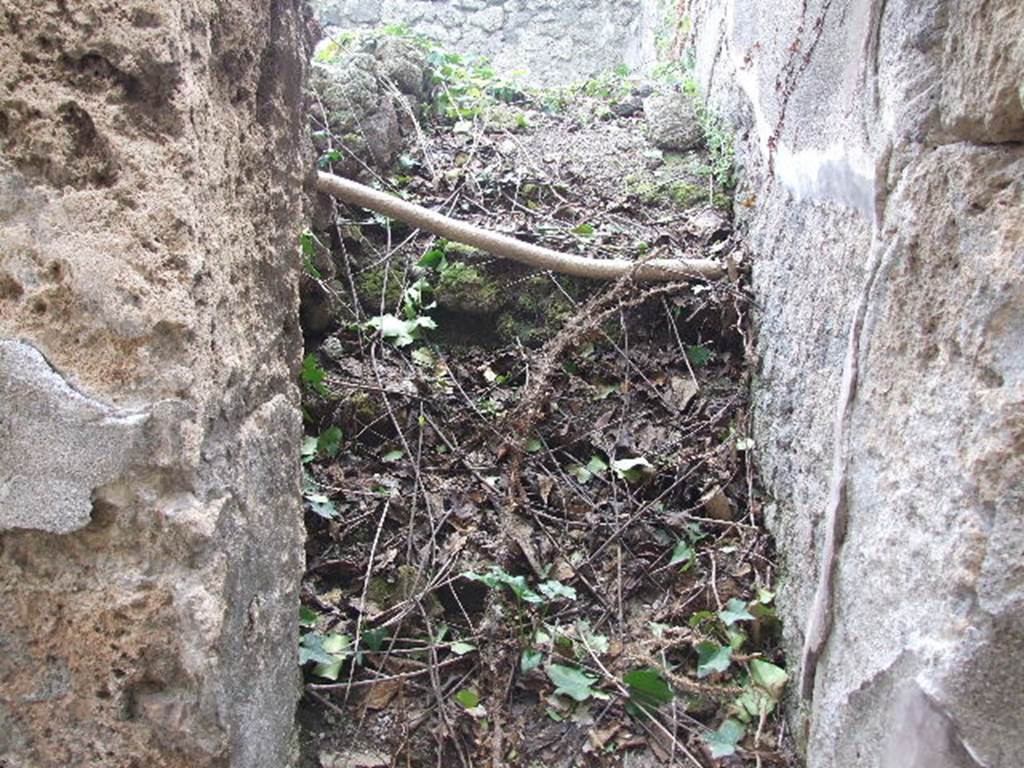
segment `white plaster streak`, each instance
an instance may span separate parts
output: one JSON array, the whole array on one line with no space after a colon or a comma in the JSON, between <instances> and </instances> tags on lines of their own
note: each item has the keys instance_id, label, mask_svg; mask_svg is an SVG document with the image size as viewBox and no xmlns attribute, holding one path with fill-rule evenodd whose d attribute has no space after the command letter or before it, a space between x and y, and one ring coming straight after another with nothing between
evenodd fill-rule
<instances>
[{"instance_id":1,"label":"white plaster streak","mask_svg":"<svg viewBox=\"0 0 1024 768\"><path fill-rule=\"evenodd\" d=\"M792 149L779 139L774 153L774 172L776 180L798 201L831 202L845 206L859 212L869 219L873 219L875 212L875 160L860 148L838 143L821 148ZM727 5L726 17L729 49L737 83L750 101L762 159L767 163L771 152L769 143L776 127L769 123L760 98L756 56L752 66L748 65L741 54L731 43L735 38L736 6L731 3Z\"/></svg>"},{"instance_id":2,"label":"white plaster streak","mask_svg":"<svg viewBox=\"0 0 1024 768\"><path fill-rule=\"evenodd\" d=\"M833 145L823 150L807 149L794 152L781 142L776 149L774 168L776 177L795 199L838 203L860 212L868 219L873 219L875 204L874 160L865 153L838 145Z\"/></svg>"}]
</instances>

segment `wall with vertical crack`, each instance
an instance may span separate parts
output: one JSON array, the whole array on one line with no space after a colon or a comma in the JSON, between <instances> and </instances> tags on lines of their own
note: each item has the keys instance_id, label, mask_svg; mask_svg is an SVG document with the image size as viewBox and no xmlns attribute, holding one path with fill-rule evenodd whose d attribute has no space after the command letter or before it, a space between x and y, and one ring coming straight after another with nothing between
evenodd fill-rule
<instances>
[{"instance_id":1,"label":"wall with vertical crack","mask_svg":"<svg viewBox=\"0 0 1024 768\"><path fill-rule=\"evenodd\" d=\"M192 0L183 3L38 0L29 4L0 0L0 506L0 764L6 768L158 766L281 766L288 764L297 679L295 641L303 531L295 508L300 470L294 456L301 431L294 375L299 351L296 238L301 226L301 193L308 160L302 89L310 44L301 0Z\"/></svg>"},{"instance_id":2,"label":"wall with vertical crack","mask_svg":"<svg viewBox=\"0 0 1024 768\"><path fill-rule=\"evenodd\" d=\"M753 245L760 338L756 401L758 460L773 501L773 525L788 570L783 594L790 652L804 678L802 732L810 768L1015 767L1024 753L1024 464L1024 130L1024 7L1016 0L964 4L940 0L835 0L773 1L694 0L689 5L699 79L712 105L736 125L746 178L736 197Z\"/></svg>"}]
</instances>

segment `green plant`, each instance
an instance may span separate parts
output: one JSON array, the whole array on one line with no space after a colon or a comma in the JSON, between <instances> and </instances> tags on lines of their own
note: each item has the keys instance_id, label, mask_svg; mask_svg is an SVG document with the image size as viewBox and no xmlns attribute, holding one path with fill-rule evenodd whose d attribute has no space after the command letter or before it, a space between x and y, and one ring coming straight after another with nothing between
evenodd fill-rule
<instances>
[{"instance_id":1,"label":"green plant","mask_svg":"<svg viewBox=\"0 0 1024 768\"><path fill-rule=\"evenodd\" d=\"M654 70L652 75L668 84L677 86L693 99L698 118L702 126L710 159L707 171L715 185L729 195L734 189L736 184L734 135L723 119L712 111L701 96L699 85L694 74L694 64L692 60L684 61L676 58L661 62ZM718 205L725 201L716 200L713 193L710 200Z\"/></svg>"},{"instance_id":2,"label":"green plant","mask_svg":"<svg viewBox=\"0 0 1024 768\"><path fill-rule=\"evenodd\" d=\"M659 670L652 668L642 668L631 671L624 676L623 681L629 694L629 700L626 705L628 711L633 715L647 714L674 699L674 693Z\"/></svg>"},{"instance_id":3,"label":"green plant","mask_svg":"<svg viewBox=\"0 0 1024 768\"><path fill-rule=\"evenodd\" d=\"M369 330L379 331L381 337L391 342L398 348L405 347L422 338L422 330L427 329L436 329L437 325L432 318L425 316L408 319L399 318L392 314L385 314L371 319L366 322L364 327Z\"/></svg>"},{"instance_id":4,"label":"green plant","mask_svg":"<svg viewBox=\"0 0 1024 768\"><path fill-rule=\"evenodd\" d=\"M739 743L745 735L745 728L743 724L729 717L724 721L717 730L706 733L703 739L710 749L712 758L726 757L734 754Z\"/></svg>"},{"instance_id":5,"label":"green plant","mask_svg":"<svg viewBox=\"0 0 1024 768\"><path fill-rule=\"evenodd\" d=\"M335 504L327 495L323 493L320 487L303 467L303 486L302 491L303 501L309 510L320 517L329 520L337 519L339 513Z\"/></svg>"},{"instance_id":6,"label":"green plant","mask_svg":"<svg viewBox=\"0 0 1024 768\"><path fill-rule=\"evenodd\" d=\"M318 436L306 436L303 442L301 452L303 464L309 463L322 454L332 458L336 456L340 449L343 436L342 430L336 426L331 426Z\"/></svg>"},{"instance_id":7,"label":"green plant","mask_svg":"<svg viewBox=\"0 0 1024 768\"><path fill-rule=\"evenodd\" d=\"M728 130L721 118L711 113L706 106L700 104L698 111L704 129L707 146L711 160L711 175L714 182L727 193L731 193L736 186L734 138L732 132Z\"/></svg>"},{"instance_id":8,"label":"green plant","mask_svg":"<svg viewBox=\"0 0 1024 768\"><path fill-rule=\"evenodd\" d=\"M378 331L384 339L391 341L395 346L401 348L407 346L420 339L424 330L432 330L437 328L436 322L424 313L434 308L437 304L431 299L433 291L427 280L420 279L408 286L402 293L401 302L402 317L387 313L370 319L364 325L365 329Z\"/></svg>"},{"instance_id":9,"label":"green plant","mask_svg":"<svg viewBox=\"0 0 1024 768\"><path fill-rule=\"evenodd\" d=\"M318 241L313 233L307 229L300 234L300 246L303 259L303 267L307 274L318 280L322 279L322 275L316 267L313 260L316 254L316 247Z\"/></svg>"},{"instance_id":10,"label":"green plant","mask_svg":"<svg viewBox=\"0 0 1024 768\"><path fill-rule=\"evenodd\" d=\"M317 356L313 353L309 353L303 360L300 376L301 382L317 394L323 397L327 397L331 394L325 383L326 373L320 365Z\"/></svg>"},{"instance_id":11,"label":"green plant","mask_svg":"<svg viewBox=\"0 0 1024 768\"><path fill-rule=\"evenodd\" d=\"M561 599L576 600L577 594L573 588L556 580L548 580L539 584L536 591L530 587L525 577L520 575L513 575L498 566L492 566L490 570L484 574L469 572L462 575L466 578L480 582L493 589L504 587L510 590L519 601L530 604L540 604Z\"/></svg>"},{"instance_id":12,"label":"green plant","mask_svg":"<svg viewBox=\"0 0 1024 768\"><path fill-rule=\"evenodd\" d=\"M611 468L617 476L631 483L636 483L653 476L656 470L652 464L644 457L633 458L614 460L610 463Z\"/></svg>"},{"instance_id":13,"label":"green plant","mask_svg":"<svg viewBox=\"0 0 1024 768\"><path fill-rule=\"evenodd\" d=\"M300 667L310 663L314 664L311 671L314 675L331 680L337 680L343 663L351 656L351 637L336 632L322 633L316 629L319 616L316 611L304 605L300 607L299 616L300 634L298 652Z\"/></svg>"},{"instance_id":14,"label":"green plant","mask_svg":"<svg viewBox=\"0 0 1024 768\"><path fill-rule=\"evenodd\" d=\"M321 169L326 169L333 163L341 162L343 156L340 150L331 148L319 156L317 163ZM317 137L315 133L313 137Z\"/></svg>"},{"instance_id":15,"label":"green plant","mask_svg":"<svg viewBox=\"0 0 1024 768\"><path fill-rule=\"evenodd\" d=\"M414 32L404 24L393 24L374 29L364 30L350 30L337 33L321 46L314 58L318 63L331 63L337 61L355 50L364 49L371 49L377 45L381 38L388 37L402 39L425 50L431 49L435 45L428 37Z\"/></svg>"},{"instance_id":16,"label":"green plant","mask_svg":"<svg viewBox=\"0 0 1024 768\"><path fill-rule=\"evenodd\" d=\"M713 673L725 672L732 663L732 645L721 645L714 641L704 641L697 645L698 660L697 673L698 678L704 678Z\"/></svg>"},{"instance_id":17,"label":"green plant","mask_svg":"<svg viewBox=\"0 0 1024 768\"><path fill-rule=\"evenodd\" d=\"M555 686L555 695L563 694L577 702L583 702L593 697L607 698L593 687L599 679L582 671L578 668L552 663L545 670L549 679Z\"/></svg>"},{"instance_id":18,"label":"green plant","mask_svg":"<svg viewBox=\"0 0 1024 768\"><path fill-rule=\"evenodd\" d=\"M689 362L693 367L701 367L708 363L713 354L712 352L702 345L693 345L686 348L686 355Z\"/></svg>"},{"instance_id":19,"label":"green plant","mask_svg":"<svg viewBox=\"0 0 1024 768\"><path fill-rule=\"evenodd\" d=\"M731 626L740 621L744 621L748 620L752 621L756 618L747 610L747 604L743 601L737 598L732 598L728 602L726 607L718 612L719 619L727 626Z\"/></svg>"},{"instance_id":20,"label":"green plant","mask_svg":"<svg viewBox=\"0 0 1024 768\"><path fill-rule=\"evenodd\" d=\"M434 47L429 53L427 59L434 93L432 109L435 116L454 121L470 121L485 114L490 106L519 102L523 97L522 91L511 81L499 77L487 58L478 56L464 56Z\"/></svg>"}]
</instances>

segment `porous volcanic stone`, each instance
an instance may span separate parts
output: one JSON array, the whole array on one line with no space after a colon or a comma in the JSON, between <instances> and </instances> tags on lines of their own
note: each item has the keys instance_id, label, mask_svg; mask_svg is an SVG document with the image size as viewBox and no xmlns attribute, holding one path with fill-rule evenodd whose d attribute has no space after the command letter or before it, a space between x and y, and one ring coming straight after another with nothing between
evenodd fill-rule
<instances>
[{"instance_id":1,"label":"porous volcanic stone","mask_svg":"<svg viewBox=\"0 0 1024 768\"><path fill-rule=\"evenodd\" d=\"M298 510L300 425L295 373L299 356L297 234L302 230L302 186L311 161L303 93L309 47L301 0L191 0L185 3L36 0L0 3L0 640L0 764L7 768L210 768L214 767L279 768L291 764L293 712L299 686L295 646L303 534Z\"/></svg>"}]
</instances>

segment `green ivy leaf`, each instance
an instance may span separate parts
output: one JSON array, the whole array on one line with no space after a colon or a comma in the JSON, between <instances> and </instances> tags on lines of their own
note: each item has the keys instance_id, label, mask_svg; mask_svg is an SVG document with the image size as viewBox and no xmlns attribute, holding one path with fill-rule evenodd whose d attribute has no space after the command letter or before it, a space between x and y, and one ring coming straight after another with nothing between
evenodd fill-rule
<instances>
[{"instance_id":1,"label":"green ivy leaf","mask_svg":"<svg viewBox=\"0 0 1024 768\"><path fill-rule=\"evenodd\" d=\"M392 342L396 347L401 348L409 345L421 337L421 329L436 329L438 325L429 317L423 316L410 319L401 319L392 314L387 314L369 319L365 325L366 329L379 331L383 338Z\"/></svg>"},{"instance_id":2,"label":"green ivy leaf","mask_svg":"<svg viewBox=\"0 0 1024 768\"><path fill-rule=\"evenodd\" d=\"M335 633L330 633L324 637L323 648L326 652L334 655L347 653L350 647L351 639L346 635Z\"/></svg>"},{"instance_id":3,"label":"green ivy leaf","mask_svg":"<svg viewBox=\"0 0 1024 768\"><path fill-rule=\"evenodd\" d=\"M788 674L781 668L768 662L758 659L750 660L749 668L752 682L766 691L774 700L778 701L788 680Z\"/></svg>"},{"instance_id":4,"label":"green ivy leaf","mask_svg":"<svg viewBox=\"0 0 1024 768\"><path fill-rule=\"evenodd\" d=\"M317 451L325 454L331 457L336 457L340 449L343 437L343 432L338 426L332 426L318 436L316 443Z\"/></svg>"},{"instance_id":5,"label":"green ivy leaf","mask_svg":"<svg viewBox=\"0 0 1024 768\"><path fill-rule=\"evenodd\" d=\"M564 694L578 702L582 702L594 696L595 692L592 687L597 682L597 678L587 674L577 668L556 664L550 664L546 670L548 677L555 686L555 694Z\"/></svg>"},{"instance_id":6,"label":"green ivy leaf","mask_svg":"<svg viewBox=\"0 0 1024 768\"><path fill-rule=\"evenodd\" d=\"M706 733L703 738L705 742L710 748L712 757L717 758L729 756L735 754L737 746L745 734L745 726L736 720L729 718L724 721L717 730Z\"/></svg>"},{"instance_id":7,"label":"green ivy leaf","mask_svg":"<svg viewBox=\"0 0 1024 768\"><path fill-rule=\"evenodd\" d=\"M514 576L495 566L489 573L481 575L470 572L462 575L466 578L480 582L493 589L502 586L509 588L520 600L528 603L539 604L544 602L544 598L530 589L524 576Z\"/></svg>"},{"instance_id":8,"label":"green ivy leaf","mask_svg":"<svg viewBox=\"0 0 1024 768\"><path fill-rule=\"evenodd\" d=\"M775 709L775 703L765 691L754 687L748 687L729 705L729 712L742 722L747 723L769 714Z\"/></svg>"},{"instance_id":9,"label":"green ivy leaf","mask_svg":"<svg viewBox=\"0 0 1024 768\"><path fill-rule=\"evenodd\" d=\"M715 672L724 672L730 667L732 656L732 648L728 646L721 646L713 642L706 641L699 644L696 649L698 653L698 663L697 674L699 678L703 678Z\"/></svg>"},{"instance_id":10,"label":"green ivy leaf","mask_svg":"<svg viewBox=\"0 0 1024 768\"><path fill-rule=\"evenodd\" d=\"M460 656L465 655L477 649L476 646L472 644L460 641L456 641L451 644L450 649L456 655Z\"/></svg>"},{"instance_id":11,"label":"green ivy leaf","mask_svg":"<svg viewBox=\"0 0 1024 768\"><path fill-rule=\"evenodd\" d=\"M377 652L381 650L384 641L387 637L388 632L386 628L375 628L364 630L361 635L361 643L369 650L373 652Z\"/></svg>"},{"instance_id":12,"label":"green ivy leaf","mask_svg":"<svg viewBox=\"0 0 1024 768\"><path fill-rule=\"evenodd\" d=\"M690 363L694 367L700 367L706 364L712 356L712 352L701 345L697 345L687 347L686 352L687 357Z\"/></svg>"},{"instance_id":13,"label":"green ivy leaf","mask_svg":"<svg viewBox=\"0 0 1024 768\"><path fill-rule=\"evenodd\" d=\"M306 493L304 497L307 504L312 512L325 519L332 520L338 517L338 511L334 503L325 495L317 493Z\"/></svg>"},{"instance_id":14,"label":"green ivy leaf","mask_svg":"<svg viewBox=\"0 0 1024 768\"><path fill-rule=\"evenodd\" d=\"M300 627L312 628L316 625L319 614L314 610L304 605L300 605L299 620Z\"/></svg>"},{"instance_id":15,"label":"green ivy leaf","mask_svg":"<svg viewBox=\"0 0 1024 768\"><path fill-rule=\"evenodd\" d=\"M566 468L566 472L572 476L581 484L588 484L593 477L593 473L586 467L581 464L574 464Z\"/></svg>"},{"instance_id":16,"label":"green ivy leaf","mask_svg":"<svg viewBox=\"0 0 1024 768\"><path fill-rule=\"evenodd\" d=\"M313 674L326 679L337 680L341 667L350 653L351 639L346 635L331 633L325 636L314 633L308 633L300 639L300 647L299 652L300 664L304 664L310 661L317 662L313 669Z\"/></svg>"},{"instance_id":17,"label":"green ivy leaf","mask_svg":"<svg viewBox=\"0 0 1024 768\"><path fill-rule=\"evenodd\" d=\"M586 645L589 650L597 654L602 654L607 653L610 647L608 636L597 634L592 632L589 622L584 620L579 622L576 627L577 632Z\"/></svg>"},{"instance_id":18,"label":"green ivy leaf","mask_svg":"<svg viewBox=\"0 0 1024 768\"><path fill-rule=\"evenodd\" d=\"M674 693L667 683L659 670L652 668L643 668L629 672L624 676L623 681L627 687L632 702L642 710L652 710L672 701L674 697Z\"/></svg>"},{"instance_id":19,"label":"green ivy leaf","mask_svg":"<svg viewBox=\"0 0 1024 768\"><path fill-rule=\"evenodd\" d=\"M640 457L626 459L616 460L611 461L611 467L616 474L621 478L629 482L637 482L655 473L655 469L646 458Z\"/></svg>"},{"instance_id":20,"label":"green ivy leaf","mask_svg":"<svg viewBox=\"0 0 1024 768\"><path fill-rule=\"evenodd\" d=\"M693 561L696 556L696 552L692 546L685 539L680 539L677 543L673 551L669 564L671 566L685 561L689 565Z\"/></svg>"},{"instance_id":21,"label":"green ivy leaf","mask_svg":"<svg viewBox=\"0 0 1024 768\"><path fill-rule=\"evenodd\" d=\"M472 709L478 706L480 702L479 694L475 691L467 688L457 692L454 697L457 702L467 710Z\"/></svg>"},{"instance_id":22,"label":"green ivy leaf","mask_svg":"<svg viewBox=\"0 0 1024 768\"><path fill-rule=\"evenodd\" d=\"M300 638L299 651L299 664L304 665L309 662L327 663L327 664L335 662L334 657L326 652L323 647L324 636L311 632L304 635Z\"/></svg>"},{"instance_id":23,"label":"green ivy leaf","mask_svg":"<svg viewBox=\"0 0 1024 768\"><path fill-rule=\"evenodd\" d=\"M737 598L733 598L728 601L725 609L718 612L718 616L726 626L731 626L739 621L752 620L755 618L747 609L747 604L743 601Z\"/></svg>"},{"instance_id":24,"label":"green ivy leaf","mask_svg":"<svg viewBox=\"0 0 1024 768\"><path fill-rule=\"evenodd\" d=\"M337 681L340 676L341 671L344 661L343 659L335 659L329 663L319 663L314 666L313 670L313 674L331 681Z\"/></svg>"},{"instance_id":25,"label":"green ivy leaf","mask_svg":"<svg viewBox=\"0 0 1024 768\"><path fill-rule=\"evenodd\" d=\"M537 649L523 649L520 662L520 669L523 674L527 673L538 667L542 662L544 654Z\"/></svg>"},{"instance_id":26,"label":"green ivy leaf","mask_svg":"<svg viewBox=\"0 0 1024 768\"><path fill-rule=\"evenodd\" d=\"M329 395L329 391L324 383L326 375L324 371L321 367L315 354L311 353L304 358L300 375L301 381L307 385L318 394L325 397Z\"/></svg>"}]
</instances>

